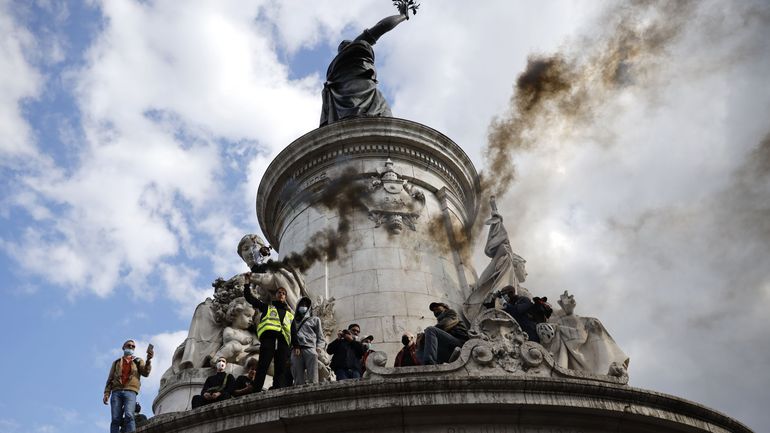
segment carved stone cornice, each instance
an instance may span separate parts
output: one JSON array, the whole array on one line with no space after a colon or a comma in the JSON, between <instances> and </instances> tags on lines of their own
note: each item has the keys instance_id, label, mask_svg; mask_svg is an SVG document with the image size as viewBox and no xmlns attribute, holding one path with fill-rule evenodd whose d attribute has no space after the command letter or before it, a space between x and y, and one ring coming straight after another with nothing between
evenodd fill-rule
<instances>
[{"instance_id":1,"label":"carved stone cornice","mask_svg":"<svg viewBox=\"0 0 770 433\"><path fill-rule=\"evenodd\" d=\"M272 162L265 172L257 192L256 208L260 227L271 245L279 249L280 238L279 234L295 206L301 205L297 201L301 193L311 193L329 179L325 172L341 162L348 163L363 159L380 158L383 162L391 157L399 165L406 163L430 173L442 181L443 185L432 185L421 180L404 174L404 179L433 193L446 186L451 200L468 223L474 220L478 207L479 178L474 165L462 149L449 138L437 131L424 125L404 119L381 117L347 119L309 132L288 145ZM368 179L373 173L361 173L361 179Z\"/></svg>"},{"instance_id":2,"label":"carved stone cornice","mask_svg":"<svg viewBox=\"0 0 770 433\"><path fill-rule=\"evenodd\" d=\"M356 380L290 387L226 400L193 410L155 416L138 428L137 433L175 433L304 432L309 431L326 433L339 432L443 431L522 432L539 431L543 433L607 432L648 433L653 431L689 433L751 433L750 429L741 423L705 406L670 395L626 386L585 380L524 376L472 377L416 375L388 380ZM420 368L426 371L431 367L404 367L408 369ZM477 426L471 431L467 426Z\"/></svg>"}]
</instances>

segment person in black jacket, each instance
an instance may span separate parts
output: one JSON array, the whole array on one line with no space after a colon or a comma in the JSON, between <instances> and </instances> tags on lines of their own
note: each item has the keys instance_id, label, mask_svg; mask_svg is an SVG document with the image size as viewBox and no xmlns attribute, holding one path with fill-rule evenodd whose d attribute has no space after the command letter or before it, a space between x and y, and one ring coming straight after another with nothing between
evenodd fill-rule
<instances>
[{"instance_id":1,"label":"person in black jacket","mask_svg":"<svg viewBox=\"0 0 770 433\"><path fill-rule=\"evenodd\" d=\"M422 361L423 365L429 365L448 362L455 349L462 346L469 339L466 325L454 310L450 309L447 304L434 302L429 305L429 309L433 312L437 320L437 325L425 328L424 335L424 345L422 353Z\"/></svg>"},{"instance_id":2,"label":"person in black jacket","mask_svg":"<svg viewBox=\"0 0 770 433\"><path fill-rule=\"evenodd\" d=\"M261 391L265 380L270 363L274 360L273 388L280 388L288 385L285 379L289 360L291 336L291 323L294 316L286 302L287 292L285 288L278 288L273 301L269 304L263 302L252 293L251 285L247 284L244 288L244 298L253 306L261 312L261 318L257 326L257 333L260 343L260 351L256 377L252 385L257 393Z\"/></svg>"},{"instance_id":3,"label":"person in black jacket","mask_svg":"<svg viewBox=\"0 0 770 433\"><path fill-rule=\"evenodd\" d=\"M235 382L232 392L232 396L237 397L249 394L257 391L254 386L258 365L258 360L255 358L250 358L246 364L246 369L247 373L238 377Z\"/></svg>"},{"instance_id":4,"label":"person in black jacket","mask_svg":"<svg viewBox=\"0 0 770 433\"><path fill-rule=\"evenodd\" d=\"M353 335L350 330L346 329L338 332L338 338L329 344L327 348L327 353L331 354L332 358L330 366L334 372L338 381L349 379L357 379L361 377L360 360L365 351L363 345L359 342L354 340Z\"/></svg>"},{"instance_id":5,"label":"person in black jacket","mask_svg":"<svg viewBox=\"0 0 770 433\"><path fill-rule=\"evenodd\" d=\"M541 343L536 328L538 323L545 323L552 313L552 309L547 302L547 297L540 298L535 296L531 301L528 297L512 294L508 296L512 299L504 304L503 310L512 316L528 336L530 341Z\"/></svg>"},{"instance_id":6,"label":"person in black jacket","mask_svg":"<svg viewBox=\"0 0 770 433\"><path fill-rule=\"evenodd\" d=\"M193 409L204 405L221 401L230 398L235 380L231 374L225 372L227 362L224 357L220 357L216 363L217 373L207 378L199 395L193 396L191 404Z\"/></svg>"}]
</instances>

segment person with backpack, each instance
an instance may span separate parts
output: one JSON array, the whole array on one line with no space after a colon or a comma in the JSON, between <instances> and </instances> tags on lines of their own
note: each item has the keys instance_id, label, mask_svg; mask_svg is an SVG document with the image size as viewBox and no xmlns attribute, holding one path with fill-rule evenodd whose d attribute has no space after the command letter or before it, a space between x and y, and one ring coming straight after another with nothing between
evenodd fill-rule
<instances>
[{"instance_id":1,"label":"person with backpack","mask_svg":"<svg viewBox=\"0 0 770 433\"><path fill-rule=\"evenodd\" d=\"M103 403L111 405L111 416L110 433L119 433L125 417L125 431L129 433L136 431L135 417L136 398L139 392L141 376L148 377L151 371L151 360L153 356L152 350L148 349L146 361L134 356L136 345L134 340L129 339L122 345L123 356L112 363L105 386L103 398Z\"/></svg>"}]
</instances>

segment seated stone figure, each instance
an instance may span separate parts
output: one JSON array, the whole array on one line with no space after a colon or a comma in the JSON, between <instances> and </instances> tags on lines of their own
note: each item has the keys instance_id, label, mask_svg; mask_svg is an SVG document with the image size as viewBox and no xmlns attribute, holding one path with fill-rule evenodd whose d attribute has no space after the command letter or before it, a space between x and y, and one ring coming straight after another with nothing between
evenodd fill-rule
<instances>
[{"instance_id":1,"label":"seated stone figure","mask_svg":"<svg viewBox=\"0 0 770 433\"><path fill-rule=\"evenodd\" d=\"M237 252L250 269L249 282L256 288L258 297L262 299L272 299L279 287L285 288L287 292L286 303L294 310L300 297L307 296L304 280L299 272L289 266L276 264L268 259L270 247L258 236L254 234L247 234L239 241Z\"/></svg>"},{"instance_id":2,"label":"seated stone figure","mask_svg":"<svg viewBox=\"0 0 770 433\"><path fill-rule=\"evenodd\" d=\"M538 328L542 345L551 352L557 364L564 368L600 375L622 376L628 367L629 357L623 352L598 319L575 315L574 311L576 304L574 296L565 291L560 297L558 303L562 309L551 316L549 323L553 332L549 332L544 326Z\"/></svg>"},{"instance_id":3,"label":"seated stone figure","mask_svg":"<svg viewBox=\"0 0 770 433\"><path fill-rule=\"evenodd\" d=\"M225 327L222 333L222 338L223 342L222 347L218 350L214 359L224 358L230 363L242 364L242 361L250 355L259 351L259 346L256 342L256 336L250 329L253 323L252 320L255 313L254 309L243 297L239 297L231 302L227 312L227 318L230 323L230 326Z\"/></svg>"}]
</instances>

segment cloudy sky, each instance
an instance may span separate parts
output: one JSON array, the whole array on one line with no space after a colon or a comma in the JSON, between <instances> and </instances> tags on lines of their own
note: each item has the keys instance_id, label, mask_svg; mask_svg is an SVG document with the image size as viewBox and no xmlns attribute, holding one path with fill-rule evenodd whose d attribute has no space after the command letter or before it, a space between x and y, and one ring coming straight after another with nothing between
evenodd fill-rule
<instances>
[{"instance_id":1,"label":"cloudy sky","mask_svg":"<svg viewBox=\"0 0 770 433\"><path fill-rule=\"evenodd\" d=\"M376 47L380 83L396 115L439 129L460 144L483 172L495 158L485 158L490 132L513 127L515 134L492 134L514 178L498 200L516 251L527 259L530 291L555 298L565 289L575 294L580 315L599 317L631 358L631 385L681 396L725 412L759 431L770 431L767 390L770 386L770 323L765 308L770 301L770 29L770 4L760 1L637 4L584 1L498 2L425 1L416 17L382 38ZM156 366L139 399L148 412L173 348L185 337L193 307L210 293L212 279L244 271L234 249L242 234L259 230L254 211L256 188L267 164L287 143L318 125L323 74L341 38L351 38L393 11L389 1L106 1L0 1L0 247L2 369L6 378L0 405L0 432L99 432L108 429L109 411L100 401L107 370L127 336L157 346ZM527 113L521 111L519 77L529 66L555 58L565 81ZM477 250L478 271L487 264Z\"/></svg>"}]
</instances>

